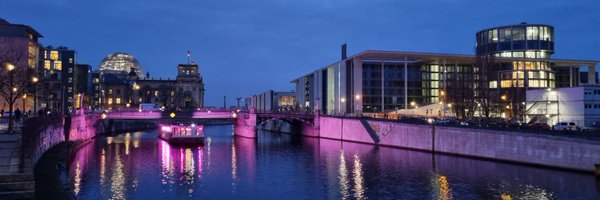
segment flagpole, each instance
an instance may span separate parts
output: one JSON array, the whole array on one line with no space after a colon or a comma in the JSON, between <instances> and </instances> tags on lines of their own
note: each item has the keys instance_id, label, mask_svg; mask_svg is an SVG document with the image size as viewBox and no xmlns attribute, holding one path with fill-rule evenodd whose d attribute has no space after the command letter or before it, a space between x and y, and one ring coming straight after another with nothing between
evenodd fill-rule
<instances>
[{"instance_id":1,"label":"flagpole","mask_svg":"<svg viewBox=\"0 0 600 200\"><path fill-rule=\"evenodd\" d=\"M187 56L187 63L189 66L190 62L190 59L191 53L188 49Z\"/></svg>"}]
</instances>

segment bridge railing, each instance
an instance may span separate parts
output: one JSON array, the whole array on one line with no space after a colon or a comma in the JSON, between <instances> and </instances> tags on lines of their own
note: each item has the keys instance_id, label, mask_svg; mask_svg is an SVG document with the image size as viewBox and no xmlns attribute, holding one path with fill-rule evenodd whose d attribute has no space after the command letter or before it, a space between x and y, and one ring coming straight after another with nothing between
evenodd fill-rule
<instances>
[{"instance_id":1,"label":"bridge railing","mask_svg":"<svg viewBox=\"0 0 600 200\"><path fill-rule=\"evenodd\" d=\"M148 112L128 111L124 111L122 112L111 112L107 113L108 118L158 118L162 117L162 112Z\"/></svg>"}]
</instances>

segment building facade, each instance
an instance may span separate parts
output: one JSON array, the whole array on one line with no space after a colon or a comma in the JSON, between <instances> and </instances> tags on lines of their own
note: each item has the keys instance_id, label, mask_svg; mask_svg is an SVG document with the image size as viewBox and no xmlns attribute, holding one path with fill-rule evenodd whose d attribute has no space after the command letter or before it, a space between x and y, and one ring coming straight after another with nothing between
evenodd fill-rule
<instances>
[{"instance_id":1,"label":"building facade","mask_svg":"<svg viewBox=\"0 0 600 200\"><path fill-rule=\"evenodd\" d=\"M175 79L165 78L150 78L148 72L146 75L137 73L144 73L142 67L134 57L128 54L122 53L115 53L107 56L102 62L97 72L92 73L92 79L91 89L93 98L90 103L96 108L109 109L117 109L136 108L143 103L153 103L166 109L194 109L204 107L204 84L198 64L181 64L177 66L178 75Z\"/></svg>"},{"instance_id":2,"label":"building facade","mask_svg":"<svg viewBox=\"0 0 600 200\"><path fill-rule=\"evenodd\" d=\"M254 107L255 112L262 113L285 112L292 112L296 111L300 108L296 102L296 93L292 91L290 92L279 92L271 90L267 91L257 95L253 95L250 99L244 101L249 103L245 107Z\"/></svg>"},{"instance_id":3,"label":"building facade","mask_svg":"<svg viewBox=\"0 0 600 200\"><path fill-rule=\"evenodd\" d=\"M0 17L0 63L2 68L0 71L1 84L9 85L6 81L9 79L8 72L5 71L5 64L10 63L17 68L33 68L32 77L19 77L15 79L32 80L35 76L37 79L36 69L39 63L39 44L38 39L44 36L42 35L30 26L21 24L12 24ZM22 110L33 110L34 106L33 105L35 93L33 91L27 90L25 93L24 99L16 101L13 108L19 108ZM9 104L4 98L0 98L0 109L7 111L9 110ZM5 90L1 86L0 89Z\"/></svg>"},{"instance_id":4,"label":"building facade","mask_svg":"<svg viewBox=\"0 0 600 200\"><path fill-rule=\"evenodd\" d=\"M553 125L559 122L575 122L578 127L597 127L600 123L600 85L594 84L581 85L583 86L552 89L546 89L528 90L527 94L525 118L529 122L541 122Z\"/></svg>"},{"instance_id":5,"label":"building facade","mask_svg":"<svg viewBox=\"0 0 600 200\"><path fill-rule=\"evenodd\" d=\"M595 68L599 61L554 59L550 57L554 52L553 26L519 24L488 29L476 33L477 46L476 55L390 51L364 51L349 57L343 54L341 60L293 80L296 87L296 98L299 105L307 110L317 110L329 114L372 113L383 113L396 112L402 109L412 109L411 104L424 106L435 103L443 105L439 110L426 111L443 116L447 113L452 113L460 117L481 116L516 118L522 121L527 89L556 88L556 77L569 77L564 79L569 81L568 85L579 84L580 68L587 68L591 74L595 74ZM591 83L595 83L595 76L589 76L587 80Z\"/></svg>"}]
</instances>

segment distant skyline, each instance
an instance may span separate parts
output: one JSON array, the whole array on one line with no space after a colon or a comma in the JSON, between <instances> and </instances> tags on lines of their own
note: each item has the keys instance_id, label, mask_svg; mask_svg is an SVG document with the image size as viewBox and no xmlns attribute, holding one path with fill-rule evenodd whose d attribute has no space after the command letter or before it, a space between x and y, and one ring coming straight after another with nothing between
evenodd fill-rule
<instances>
[{"instance_id":1,"label":"distant skyline","mask_svg":"<svg viewBox=\"0 0 600 200\"><path fill-rule=\"evenodd\" d=\"M434 1L395 1L391 0L369 1L319 1L315 0L299 1L249 1L191 0L171 1L149 0L121 1L112 0L92 2L60 0L46 1L24 0L5 0L0 3L0 17L12 23L30 25L44 35L40 42L45 46L66 46L77 51L78 63L92 65L95 70L103 58L112 52L126 52L137 58L145 71L155 77L174 78L178 64L187 62L187 50L191 51L193 61L199 65L206 87L205 101L208 106L222 106L224 94L228 97L228 105L237 105L236 96L245 97L271 89L279 91L290 91L294 87L289 81L340 59L340 44L348 43L348 56L366 50L382 50L469 54L474 54L475 32L486 28L527 22L533 24L547 24L555 27L556 51L552 58L600 60L600 1L590 0L572 2L556 0L552 1L479 1L475 0L457 1L446 0Z\"/></svg>"}]
</instances>

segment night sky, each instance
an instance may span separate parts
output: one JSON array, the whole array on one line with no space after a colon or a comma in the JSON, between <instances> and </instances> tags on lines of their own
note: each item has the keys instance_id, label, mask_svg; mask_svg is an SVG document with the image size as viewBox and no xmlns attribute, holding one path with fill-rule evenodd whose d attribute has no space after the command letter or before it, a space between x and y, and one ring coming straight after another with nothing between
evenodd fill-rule
<instances>
[{"instance_id":1,"label":"night sky","mask_svg":"<svg viewBox=\"0 0 600 200\"><path fill-rule=\"evenodd\" d=\"M78 51L78 63L91 64L96 70L100 62L107 54L114 52L126 52L132 54L153 77L175 77L177 64L187 62L186 51L192 51L192 60L199 64L206 86L206 105L222 106L223 96L227 95L229 105L234 105L236 96L243 97L263 92L269 89L284 91L293 90L291 80L340 59L340 44L348 43L349 56L364 50L387 50L474 54L475 32L490 27L524 22L548 24L555 26L556 52L552 58L600 60L600 1L592 0L571 2L554 0L510 1L453 0L431 1L395 1L340 0L336 1L312 0L293 1L289 0L238 0L234 1L212 0L105 0L92 2L76 0L1 0L0 5L0 16L10 22L30 25L45 36L41 41L43 45L65 46Z\"/></svg>"}]
</instances>

